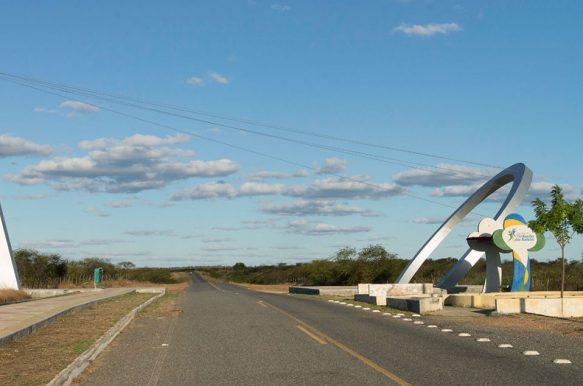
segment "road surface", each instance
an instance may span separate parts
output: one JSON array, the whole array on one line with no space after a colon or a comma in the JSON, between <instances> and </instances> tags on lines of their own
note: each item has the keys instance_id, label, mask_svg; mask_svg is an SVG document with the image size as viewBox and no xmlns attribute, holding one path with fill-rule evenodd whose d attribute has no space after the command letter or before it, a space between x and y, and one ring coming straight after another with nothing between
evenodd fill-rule
<instances>
[{"instance_id":1,"label":"road surface","mask_svg":"<svg viewBox=\"0 0 583 386\"><path fill-rule=\"evenodd\" d=\"M259 293L233 285L208 283L194 274L192 284L179 299L179 306L183 311L178 317L138 319L98 361L88 376L82 380L85 385L370 385L414 384L419 385L442 384L452 385L483 384L549 384L574 385L583 383L582 363L575 361L570 365L557 365L547 356L524 356L520 348L498 349L496 342L478 343L475 336L465 338L433 328L370 312L304 297Z\"/></svg>"}]
</instances>

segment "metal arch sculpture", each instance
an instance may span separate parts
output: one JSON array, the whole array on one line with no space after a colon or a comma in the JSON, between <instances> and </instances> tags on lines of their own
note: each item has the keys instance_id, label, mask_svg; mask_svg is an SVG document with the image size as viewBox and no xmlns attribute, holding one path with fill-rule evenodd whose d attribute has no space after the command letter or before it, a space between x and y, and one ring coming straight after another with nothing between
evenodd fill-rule
<instances>
[{"instance_id":1,"label":"metal arch sculpture","mask_svg":"<svg viewBox=\"0 0 583 386\"><path fill-rule=\"evenodd\" d=\"M8 235L7 229L1 207L0 205L0 221L3 229L0 232L0 289L20 289L19 278Z\"/></svg>"},{"instance_id":2,"label":"metal arch sculpture","mask_svg":"<svg viewBox=\"0 0 583 386\"><path fill-rule=\"evenodd\" d=\"M455 226L462 220L477 206L492 194L508 184L512 182L511 190L494 218L497 221L502 221L508 214L513 213L522 201L530 186L532 179L532 171L522 163L517 163L505 169L489 180L466 200L436 231L409 262L397 279L397 283L405 284L409 282L425 261L431 254L448 235ZM442 288L453 288L467 273L483 255L484 251L477 251L469 248L455 265L436 286Z\"/></svg>"}]
</instances>

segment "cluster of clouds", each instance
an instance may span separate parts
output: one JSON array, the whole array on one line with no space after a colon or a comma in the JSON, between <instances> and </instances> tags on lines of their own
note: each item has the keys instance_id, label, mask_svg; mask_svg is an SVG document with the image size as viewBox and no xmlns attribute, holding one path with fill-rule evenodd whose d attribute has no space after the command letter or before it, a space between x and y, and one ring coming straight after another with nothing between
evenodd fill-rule
<instances>
[{"instance_id":1,"label":"cluster of clouds","mask_svg":"<svg viewBox=\"0 0 583 386\"><path fill-rule=\"evenodd\" d=\"M123 139L101 138L80 142L78 148L87 154L76 157L56 157L40 161L36 164L28 166L18 174L6 176L8 180L24 185L47 184L58 190L83 190L93 192L124 193L135 193L145 190L162 188L172 182L197 177L224 177L239 171L239 164L229 159L221 159L208 161L191 159L194 155L193 150L183 149L172 145L182 144L190 141L189 136L181 134L164 137L137 134Z\"/></svg>"},{"instance_id":2,"label":"cluster of clouds","mask_svg":"<svg viewBox=\"0 0 583 386\"><path fill-rule=\"evenodd\" d=\"M22 138L8 135L0 135L0 158L23 156L44 158L22 169L19 173L2 176L7 180L23 185L47 184L56 190L78 190L90 192L130 194L126 198L109 201L103 208L115 209L128 208L134 205L134 193L166 187L173 183L198 178L211 178L209 182L197 183L170 194L168 203L193 200L230 200L248 197L260 197L259 211L265 214L297 219L282 225L268 220L253 220L236 227L217 227L216 230L232 230L270 228L303 235L342 234L368 232L372 229L366 226L345 226L305 220L308 216L351 216L372 217L381 215L368 208L351 204L350 200L377 200L407 194L413 189L428 189L431 197L466 197L474 192L497 172L492 169L444 163L428 168L411 169L395 174L390 182L377 182L369 175L338 176L347 171L347 161L339 158L326 158L323 163L314 164L311 173L304 169L289 171L262 170L228 181L222 180L239 172L239 163L229 159L205 160L195 159L195 153L186 145L192 138L183 134L164 136L137 134L123 138L99 138L78 142L76 156L53 156L54 150L51 146L32 142ZM546 197L553 184L540 179L532 184L525 203L536 197ZM129 231L125 234L134 237L179 237L174 231L167 229ZM224 240L205 240L207 250L228 250ZM571 185L561 185L568 199L580 198L580 189ZM443 218L424 217L411 220L417 224L440 224ZM98 208L91 207L83 209L86 213L105 218L108 213ZM491 196L492 200L503 201L509 189L507 185ZM69 102L68 107L94 112L88 107ZM25 199L39 199L49 197L44 194L31 196ZM54 246L66 247L68 243L56 240Z\"/></svg>"},{"instance_id":3,"label":"cluster of clouds","mask_svg":"<svg viewBox=\"0 0 583 386\"><path fill-rule=\"evenodd\" d=\"M280 183L272 184L261 182L246 182L237 187L230 183L221 181L200 184L175 193L170 199L176 201L225 198L229 199L252 196L271 196L276 195L308 199L378 199L398 195L402 193L405 189L393 183L374 183L369 176L355 176L346 178L338 177L332 177L314 180L310 185L292 185Z\"/></svg>"},{"instance_id":4,"label":"cluster of clouds","mask_svg":"<svg viewBox=\"0 0 583 386\"><path fill-rule=\"evenodd\" d=\"M307 235L318 235L341 234L359 233L368 232L373 228L369 226L352 226L340 225L318 222L311 222L301 219L295 220L289 222L286 227L289 232Z\"/></svg>"},{"instance_id":5,"label":"cluster of clouds","mask_svg":"<svg viewBox=\"0 0 583 386\"><path fill-rule=\"evenodd\" d=\"M487 181L493 177L498 172L491 169L485 168L470 167L461 165L449 164L437 164L434 169L412 169L397 174L392 178L399 186L408 187L418 186L433 189L429 194L433 197L467 197L472 194L477 190ZM529 202L538 197L546 197L555 184L551 182L543 180L537 180L532 182L529 190L523 202ZM506 185L491 195L488 200L497 201L504 201L510 189L510 185ZM578 190L575 186L568 184L559 184L563 189L565 196L570 199L574 199L578 197Z\"/></svg>"}]
</instances>

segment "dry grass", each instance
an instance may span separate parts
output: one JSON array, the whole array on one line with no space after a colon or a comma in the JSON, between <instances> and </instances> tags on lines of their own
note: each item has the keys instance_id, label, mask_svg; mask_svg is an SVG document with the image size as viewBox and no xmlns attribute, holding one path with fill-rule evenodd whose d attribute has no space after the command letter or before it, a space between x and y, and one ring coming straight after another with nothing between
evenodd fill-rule
<instances>
[{"instance_id":1,"label":"dry grass","mask_svg":"<svg viewBox=\"0 0 583 386\"><path fill-rule=\"evenodd\" d=\"M564 335L579 338L583 338L583 318L563 319L530 314L514 314L512 315L502 315L495 317L483 317L465 318L445 316L436 316L434 320L444 320L451 323L470 323L475 327L492 327L501 328L505 330L526 331L538 331L553 334Z\"/></svg>"},{"instance_id":2,"label":"dry grass","mask_svg":"<svg viewBox=\"0 0 583 386\"><path fill-rule=\"evenodd\" d=\"M131 310L154 295L133 293L114 298L73 314L67 315L36 331L31 334L4 345L0 347L0 384L4 386L15 385L42 385L47 383L57 374L90 346L120 319Z\"/></svg>"},{"instance_id":3,"label":"dry grass","mask_svg":"<svg viewBox=\"0 0 583 386\"><path fill-rule=\"evenodd\" d=\"M151 287L164 288L168 291L180 292L189 285L189 278L187 272L172 272L172 276L178 283L168 284L154 283L141 281L127 280L106 280L99 284L99 288L142 288ZM69 282L63 282L59 284L58 288L63 289L86 288L93 288L93 282L88 282L81 284L76 284Z\"/></svg>"},{"instance_id":4,"label":"dry grass","mask_svg":"<svg viewBox=\"0 0 583 386\"><path fill-rule=\"evenodd\" d=\"M31 296L24 291L20 290L8 289L0 289L0 305L13 303L25 300L31 299Z\"/></svg>"}]
</instances>

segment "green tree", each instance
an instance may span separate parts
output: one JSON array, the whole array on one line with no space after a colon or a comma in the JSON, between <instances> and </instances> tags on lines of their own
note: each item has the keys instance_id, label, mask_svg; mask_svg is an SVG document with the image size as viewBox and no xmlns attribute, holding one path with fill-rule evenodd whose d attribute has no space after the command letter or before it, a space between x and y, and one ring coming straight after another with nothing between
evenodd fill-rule
<instances>
[{"instance_id":1,"label":"green tree","mask_svg":"<svg viewBox=\"0 0 583 386\"><path fill-rule=\"evenodd\" d=\"M578 200L571 204L564 198L562 188L556 184L551 190L551 204L550 209L545 202L538 198L531 202L537 219L529 222L529 227L536 232L542 232L547 231L552 233L561 250L561 297L563 299L565 283L565 247L571 240L575 233L579 234L583 233L583 200Z\"/></svg>"},{"instance_id":2,"label":"green tree","mask_svg":"<svg viewBox=\"0 0 583 386\"><path fill-rule=\"evenodd\" d=\"M124 261L120 262L116 265L118 268L125 269L131 269L136 267L136 266L133 262L127 261Z\"/></svg>"}]
</instances>

